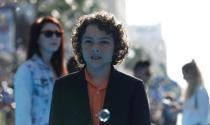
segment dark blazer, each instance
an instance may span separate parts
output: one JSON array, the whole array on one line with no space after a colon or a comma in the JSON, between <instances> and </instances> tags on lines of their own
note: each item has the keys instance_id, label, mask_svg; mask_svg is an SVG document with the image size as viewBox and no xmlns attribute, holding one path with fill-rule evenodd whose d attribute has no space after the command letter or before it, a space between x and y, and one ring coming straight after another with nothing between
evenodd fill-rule
<instances>
[{"instance_id":1,"label":"dark blazer","mask_svg":"<svg viewBox=\"0 0 210 125\"><path fill-rule=\"evenodd\" d=\"M111 73L107 88L106 93L105 99L103 107L110 111L110 117L108 121L104 123L99 123L102 125L150 125L150 116L147 97L145 91L144 86L142 81L133 77L129 76L118 71L112 67ZM66 76L58 79L55 84L54 88L50 114L50 125L92 125L91 114L90 110L87 83L85 79L84 69L80 71Z\"/></svg>"}]
</instances>

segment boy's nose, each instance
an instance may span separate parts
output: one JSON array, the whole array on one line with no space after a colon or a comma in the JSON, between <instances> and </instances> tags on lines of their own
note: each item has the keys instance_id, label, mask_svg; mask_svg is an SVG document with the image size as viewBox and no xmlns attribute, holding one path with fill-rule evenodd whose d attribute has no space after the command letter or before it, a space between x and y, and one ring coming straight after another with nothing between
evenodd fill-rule
<instances>
[{"instance_id":1,"label":"boy's nose","mask_svg":"<svg viewBox=\"0 0 210 125\"><path fill-rule=\"evenodd\" d=\"M99 53L100 52L100 48L99 45L94 45L92 49L93 52L95 53Z\"/></svg>"}]
</instances>

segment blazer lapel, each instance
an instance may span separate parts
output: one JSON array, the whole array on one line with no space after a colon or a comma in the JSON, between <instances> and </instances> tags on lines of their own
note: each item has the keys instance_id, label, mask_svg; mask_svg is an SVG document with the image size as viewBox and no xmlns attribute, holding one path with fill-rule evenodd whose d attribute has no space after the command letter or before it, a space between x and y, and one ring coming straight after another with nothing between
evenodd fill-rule
<instances>
[{"instance_id":1,"label":"blazer lapel","mask_svg":"<svg viewBox=\"0 0 210 125\"><path fill-rule=\"evenodd\" d=\"M111 114L110 114L111 116L114 106L113 108L113 104L114 104L116 100L115 95L115 91L118 86L118 84L116 83L119 76L117 75L118 73L118 71L112 67L110 76L106 92L106 94L104 102L103 109L108 109ZM110 124L110 121L112 120L108 120L105 124Z\"/></svg>"},{"instance_id":2,"label":"blazer lapel","mask_svg":"<svg viewBox=\"0 0 210 125\"><path fill-rule=\"evenodd\" d=\"M87 85L87 81L85 79L85 74L84 70L82 70L79 75L78 81L81 81L76 84L79 84L78 89L79 89L78 94L79 96L80 94L81 105L81 109L77 109L80 110L84 113L83 116L88 116L86 117L87 119L87 120L92 122L90 107L89 102L88 90ZM85 108L82 108L83 107Z\"/></svg>"}]
</instances>

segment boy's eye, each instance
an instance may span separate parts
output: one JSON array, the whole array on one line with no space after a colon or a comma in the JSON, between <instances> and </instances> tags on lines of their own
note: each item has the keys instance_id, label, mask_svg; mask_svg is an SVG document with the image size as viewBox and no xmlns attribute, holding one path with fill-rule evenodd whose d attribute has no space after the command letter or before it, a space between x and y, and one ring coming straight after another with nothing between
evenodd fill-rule
<instances>
[{"instance_id":1,"label":"boy's eye","mask_svg":"<svg viewBox=\"0 0 210 125\"><path fill-rule=\"evenodd\" d=\"M93 43L91 40L86 40L83 42L89 44Z\"/></svg>"},{"instance_id":2,"label":"boy's eye","mask_svg":"<svg viewBox=\"0 0 210 125\"><path fill-rule=\"evenodd\" d=\"M101 41L102 44L109 44L111 42L107 41Z\"/></svg>"}]
</instances>

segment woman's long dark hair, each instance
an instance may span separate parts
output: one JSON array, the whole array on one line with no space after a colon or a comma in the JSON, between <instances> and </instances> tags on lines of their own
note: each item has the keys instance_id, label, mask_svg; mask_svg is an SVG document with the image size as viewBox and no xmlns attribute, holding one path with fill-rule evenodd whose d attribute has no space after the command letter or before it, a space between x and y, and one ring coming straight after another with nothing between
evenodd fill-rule
<instances>
[{"instance_id":1,"label":"woman's long dark hair","mask_svg":"<svg viewBox=\"0 0 210 125\"><path fill-rule=\"evenodd\" d=\"M42 55L41 55L38 43L39 36L42 29L47 23L51 23L56 25L62 33L61 38L61 42L60 46L57 51L53 53L51 60L51 63L54 70L57 76L60 76L66 73L65 67L64 64L64 32L62 27L61 26L60 21L55 18L50 16L45 16L47 17L43 17L37 18L31 26L30 30L30 34L28 46L27 55L27 60L31 58L34 54L36 54L42 58Z\"/></svg>"}]
</instances>

